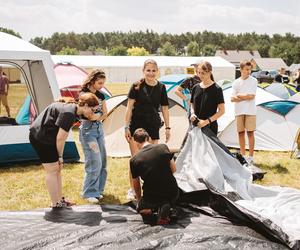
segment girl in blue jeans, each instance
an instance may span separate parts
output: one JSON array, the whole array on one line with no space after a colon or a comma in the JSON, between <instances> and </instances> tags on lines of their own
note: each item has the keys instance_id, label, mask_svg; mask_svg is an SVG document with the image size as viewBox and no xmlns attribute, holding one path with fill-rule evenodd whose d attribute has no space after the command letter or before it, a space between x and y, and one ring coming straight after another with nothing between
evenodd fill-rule
<instances>
[{"instance_id":1,"label":"girl in blue jeans","mask_svg":"<svg viewBox=\"0 0 300 250\"><path fill-rule=\"evenodd\" d=\"M94 116L92 120L89 120L84 117L81 117L81 122L79 138L82 145L85 158L85 174L82 195L88 201L92 203L98 203L102 199L107 176L106 164L107 166L106 157L106 153L102 120L106 118L107 114L107 109L104 94L99 91L104 85L106 78L104 71L98 69L91 72L83 83L81 93L92 92L98 97L100 105L94 111Z\"/></svg>"}]
</instances>

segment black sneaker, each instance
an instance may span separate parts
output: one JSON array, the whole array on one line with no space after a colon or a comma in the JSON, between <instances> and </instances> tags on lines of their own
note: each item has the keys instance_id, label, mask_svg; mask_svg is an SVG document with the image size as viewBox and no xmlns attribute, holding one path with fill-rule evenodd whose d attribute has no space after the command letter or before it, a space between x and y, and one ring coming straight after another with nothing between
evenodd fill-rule
<instances>
[{"instance_id":1,"label":"black sneaker","mask_svg":"<svg viewBox=\"0 0 300 250\"><path fill-rule=\"evenodd\" d=\"M164 204L159 208L158 212L157 225L166 225L170 224L170 211L171 207L170 204L166 203L168 204Z\"/></svg>"}]
</instances>

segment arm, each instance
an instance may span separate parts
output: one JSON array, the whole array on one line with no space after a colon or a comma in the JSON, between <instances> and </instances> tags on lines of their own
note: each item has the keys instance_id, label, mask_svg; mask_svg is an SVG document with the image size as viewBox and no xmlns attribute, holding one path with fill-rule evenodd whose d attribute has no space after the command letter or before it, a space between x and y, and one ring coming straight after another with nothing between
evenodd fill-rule
<instances>
[{"instance_id":1,"label":"arm","mask_svg":"<svg viewBox=\"0 0 300 250\"><path fill-rule=\"evenodd\" d=\"M219 105L218 103L218 111L212 116L208 119L204 120L199 120L198 124L196 125L201 128L206 126L215 121L225 113L225 105L224 103L220 103Z\"/></svg>"},{"instance_id":2,"label":"arm","mask_svg":"<svg viewBox=\"0 0 300 250\"><path fill-rule=\"evenodd\" d=\"M255 96L254 94L238 94L237 97L238 98L242 101L247 100L252 100L256 97Z\"/></svg>"},{"instance_id":3,"label":"arm","mask_svg":"<svg viewBox=\"0 0 300 250\"><path fill-rule=\"evenodd\" d=\"M56 145L58 154L60 158L64 155L63 154L65 143L67 139L69 132L66 132L64 129L60 128L59 129L56 139ZM59 159L59 163L60 161L62 159Z\"/></svg>"},{"instance_id":4,"label":"arm","mask_svg":"<svg viewBox=\"0 0 300 250\"><path fill-rule=\"evenodd\" d=\"M176 91L175 89L175 94L179 97L184 100L187 100L187 97L182 93L183 89L181 86L177 86Z\"/></svg>"},{"instance_id":5,"label":"arm","mask_svg":"<svg viewBox=\"0 0 300 250\"><path fill-rule=\"evenodd\" d=\"M7 77L4 77L5 84L5 88L4 92L5 90L5 95L9 94L8 93L9 87L9 81Z\"/></svg>"},{"instance_id":6,"label":"arm","mask_svg":"<svg viewBox=\"0 0 300 250\"><path fill-rule=\"evenodd\" d=\"M169 120L169 110L168 106L162 106L162 113L165 125L166 131L166 142L168 142L170 138L170 129L166 129L170 127Z\"/></svg>"},{"instance_id":7,"label":"arm","mask_svg":"<svg viewBox=\"0 0 300 250\"><path fill-rule=\"evenodd\" d=\"M132 117L132 112L133 106L135 102L135 99L132 99L128 98L127 107L126 106L125 121L125 137L128 143L130 141L131 137L129 129L129 125Z\"/></svg>"},{"instance_id":8,"label":"arm","mask_svg":"<svg viewBox=\"0 0 300 250\"><path fill-rule=\"evenodd\" d=\"M137 178L133 178L132 180L133 186L136 196L137 201L138 203L141 198L141 190L140 179L138 176Z\"/></svg>"},{"instance_id":9,"label":"arm","mask_svg":"<svg viewBox=\"0 0 300 250\"><path fill-rule=\"evenodd\" d=\"M240 102L243 100L237 96L231 96L231 102Z\"/></svg>"},{"instance_id":10,"label":"arm","mask_svg":"<svg viewBox=\"0 0 300 250\"><path fill-rule=\"evenodd\" d=\"M172 160L174 159L170 160L170 164L171 172L174 173L176 172L176 164L174 160Z\"/></svg>"}]
</instances>

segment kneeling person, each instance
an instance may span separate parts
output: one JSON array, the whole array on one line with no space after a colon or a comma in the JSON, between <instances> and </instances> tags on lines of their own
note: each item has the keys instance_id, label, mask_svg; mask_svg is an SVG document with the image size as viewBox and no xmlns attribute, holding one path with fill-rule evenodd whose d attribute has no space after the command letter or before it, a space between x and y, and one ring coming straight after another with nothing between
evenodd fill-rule
<instances>
[{"instance_id":1,"label":"kneeling person","mask_svg":"<svg viewBox=\"0 0 300 250\"><path fill-rule=\"evenodd\" d=\"M152 144L148 143L149 135L144 129L140 128L134 132L133 138L139 150L139 152L130 159L130 167L133 179L133 185L138 203L137 210L142 216L145 222L146 217L152 216L153 212L154 211L158 210L157 224L169 224L170 220L170 210L177 200L179 195L179 189L175 178L173 174L176 170L176 165L166 144ZM143 197L141 193L140 177L143 181Z\"/></svg>"}]
</instances>

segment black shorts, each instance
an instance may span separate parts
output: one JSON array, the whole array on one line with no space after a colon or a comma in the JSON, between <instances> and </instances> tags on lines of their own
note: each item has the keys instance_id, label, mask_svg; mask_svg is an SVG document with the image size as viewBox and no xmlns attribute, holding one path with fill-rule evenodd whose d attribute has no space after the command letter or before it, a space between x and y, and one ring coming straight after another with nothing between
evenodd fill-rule
<instances>
[{"instance_id":1,"label":"black shorts","mask_svg":"<svg viewBox=\"0 0 300 250\"><path fill-rule=\"evenodd\" d=\"M136 129L141 128L145 129L149 135L152 140L158 140L160 139L159 135L159 131L160 127L154 124L148 123L150 124L145 124L142 122L136 121L132 121L129 127L132 137Z\"/></svg>"},{"instance_id":2,"label":"black shorts","mask_svg":"<svg viewBox=\"0 0 300 250\"><path fill-rule=\"evenodd\" d=\"M36 152L40 159L42 163L52 163L57 162L59 157L58 154L56 145L54 145L44 144L39 141L33 137L31 133L29 135L29 140L32 146Z\"/></svg>"}]
</instances>

